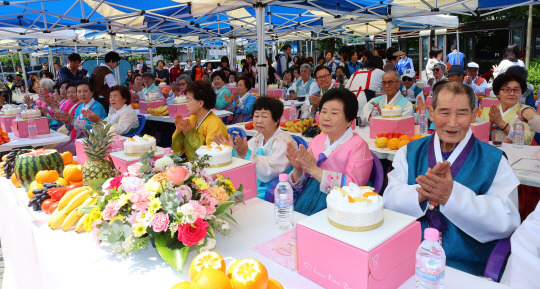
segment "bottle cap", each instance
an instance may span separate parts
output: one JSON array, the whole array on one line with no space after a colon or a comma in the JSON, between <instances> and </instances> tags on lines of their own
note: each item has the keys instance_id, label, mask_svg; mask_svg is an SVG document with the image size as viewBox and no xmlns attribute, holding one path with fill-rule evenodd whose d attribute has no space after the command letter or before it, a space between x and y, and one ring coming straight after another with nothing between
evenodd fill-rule
<instances>
[{"instance_id":1,"label":"bottle cap","mask_svg":"<svg viewBox=\"0 0 540 289\"><path fill-rule=\"evenodd\" d=\"M288 174L280 174L279 177L279 181L282 182L288 181Z\"/></svg>"},{"instance_id":2,"label":"bottle cap","mask_svg":"<svg viewBox=\"0 0 540 289\"><path fill-rule=\"evenodd\" d=\"M424 232L424 238L429 241L438 241L439 237L439 232L437 229L433 228L426 228Z\"/></svg>"}]
</instances>

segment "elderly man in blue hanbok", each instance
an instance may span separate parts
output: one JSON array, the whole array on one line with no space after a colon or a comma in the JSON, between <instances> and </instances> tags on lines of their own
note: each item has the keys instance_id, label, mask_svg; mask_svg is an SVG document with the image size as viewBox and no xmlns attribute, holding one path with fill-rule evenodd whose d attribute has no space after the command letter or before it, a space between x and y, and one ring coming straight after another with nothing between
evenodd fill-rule
<instances>
[{"instance_id":1,"label":"elderly man in blue hanbok","mask_svg":"<svg viewBox=\"0 0 540 289\"><path fill-rule=\"evenodd\" d=\"M478 108L475 108L473 89L461 83L450 83L443 85L434 92L433 107L428 107L430 118L435 124L435 134L412 142L398 151L393 161L394 170L388 174L389 184L384 193L385 207L416 217L422 224L422 228L433 227L442 232L440 237L447 257L447 265L475 275L483 274L487 260L498 239L510 236L520 223L517 190L519 182L502 151L475 138L469 125L475 121Z\"/></svg>"}]
</instances>

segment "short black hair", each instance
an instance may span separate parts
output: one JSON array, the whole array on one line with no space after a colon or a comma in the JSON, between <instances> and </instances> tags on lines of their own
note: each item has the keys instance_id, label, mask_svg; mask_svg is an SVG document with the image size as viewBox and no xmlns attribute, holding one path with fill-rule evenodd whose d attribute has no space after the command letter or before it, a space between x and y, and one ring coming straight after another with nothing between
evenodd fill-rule
<instances>
[{"instance_id":1,"label":"short black hair","mask_svg":"<svg viewBox=\"0 0 540 289\"><path fill-rule=\"evenodd\" d=\"M528 77L528 73L527 69L518 65L514 65L507 68L506 72L511 72L519 74L526 80Z\"/></svg>"},{"instance_id":2,"label":"short black hair","mask_svg":"<svg viewBox=\"0 0 540 289\"><path fill-rule=\"evenodd\" d=\"M291 79L293 76L293 72L290 68L288 71L287 69L284 73L283 71L283 78L285 74L291 74Z\"/></svg>"},{"instance_id":3,"label":"short black hair","mask_svg":"<svg viewBox=\"0 0 540 289\"><path fill-rule=\"evenodd\" d=\"M400 50L396 49L398 48L392 47L388 47L386 51L386 58L389 62L390 61L394 60L399 57L397 56L393 56L394 53Z\"/></svg>"},{"instance_id":4,"label":"short black hair","mask_svg":"<svg viewBox=\"0 0 540 289\"><path fill-rule=\"evenodd\" d=\"M55 90L59 93L57 94L60 94L60 90L61 84L59 83L55 83L55 85L53 87L53 93Z\"/></svg>"},{"instance_id":5,"label":"short black hair","mask_svg":"<svg viewBox=\"0 0 540 289\"><path fill-rule=\"evenodd\" d=\"M52 79L54 78L54 75L49 71L44 71L42 75L43 76L45 76L45 78Z\"/></svg>"},{"instance_id":6,"label":"short black hair","mask_svg":"<svg viewBox=\"0 0 540 289\"><path fill-rule=\"evenodd\" d=\"M220 65L221 64L225 62L229 65L231 64L229 64L229 60L228 56L222 56L220 61Z\"/></svg>"},{"instance_id":7,"label":"short black hair","mask_svg":"<svg viewBox=\"0 0 540 289\"><path fill-rule=\"evenodd\" d=\"M112 87L111 87L109 91L109 94L114 91L116 91L120 92L122 98L126 100L126 104L128 104L129 106L131 99L131 94L128 88L122 85L116 85Z\"/></svg>"},{"instance_id":8,"label":"short black hair","mask_svg":"<svg viewBox=\"0 0 540 289\"><path fill-rule=\"evenodd\" d=\"M65 84L68 84L72 81L68 80L66 80L62 81L60 84L59 82L60 87ZM66 87L67 89L67 86Z\"/></svg>"},{"instance_id":9,"label":"short black hair","mask_svg":"<svg viewBox=\"0 0 540 289\"><path fill-rule=\"evenodd\" d=\"M94 88L89 82L85 81L82 81L77 83L77 89L80 86L85 85L89 87L90 91L94 92Z\"/></svg>"},{"instance_id":10,"label":"short black hair","mask_svg":"<svg viewBox=\"0 0 540 289\"><path fill-rule=\"evenodd\" d=\"M75 87L75 89L78 85L78 82L70 81L66 87L66 90L70 88L71 87Z\"/></svg>"},{"instance_id":11,"label":"short black hair","mask_svg":"<svg viewBox=\"0 0 540 289\"><path fill-rule=\"evenodd\" d=\"M322 111L325 103L332 100L336 100L342 103L343 105L345 117L347 121L352 121L356 118L358 111L358 101L355 95L350 90L343 88L332 88L325 93L322 97L320 103L320 107Z\"/></svg>"},{"instance_id":12,"label":"short black hair","mask_svg":"<svg viewBox=\"0 0 540 289\"><path fill-rule=\"evenodd\" d=\"M326 66L322 65L321 66L317 66L313 74L315 76L316 76L318 71L325 70L327 70L329 74L332 74L331 70Z\"/></svg>"},{"instance_id":13,"label":"short black hair","mask_svg":"<svg viewBox=\"0 0 540 289\"><path fill-rule=\"evenodd\" d=\"M317 62L319 62L321 60L325 61L325 60L324 56L320 56L317 58Z\"/></svg>"},{"instance_id":14,"label":"short black hair","mask_svg":"<svg viewBox=\"0 0 540 289\"><path fill-rule=\"evenodd\" d=\"M366 63L364 68L370 69L375 68L381 69L382 70L384 65L383 61L380 57L376 56L371 56L369 57L368 58L367 63Z\"/></svg>"},{"instance_id":15,"label":"short black hair","mask_svg":"<svg viewBox=\"0 0 540 289\"><path fill-rule=\"evenodd\" d=\"M156 63L156 65L161 62L163 65L164 66L165 66L165 62L162 60L158 60Z\"/></svg>"},{"instance_id":16,"label":"short black hair","mask_svg":"<svg viewBox=\"0 0 540 289\"><path fill-rule=\"evenodd\" d=\"M77 53L72 53L68 55L68 60L72 62L78 61L81 62L82 60L81 56Z\"/></svg>"},{"instance_id":17,"label":"short black hair","mask_svg":"<svg viewBox=\"0 0 540 289\"><path fill-rule=\"evenodd\" d=\"M284 51L288 49L289 48L291 48L291 45L290 44L287 44L283 45L283 46L281 50Z\"/></svg>"},{"instance_id":18,"label":"short black hair","mask_svg":"<svg viewBox=\"0 0 540 289\"><path fill-rule=\"evenodd\" d=\"M227 79L226 78L225 73L222 71L220 70L216 70L218 71L214 71L211 76L211 80L213 81L216 76L220 77L225 83L229 80Z\"/></svg>"},{"instance_id":19,"label":"short black hair","mask_svg":"<svg viewBox=\"0 0 540 289\"><path fill-rule=\"evenodd\" d=\"M253 106L252 111L252 115L253 115L255 111L262 110L267 110L271 112L272 119L276 122L278 122L278 126L284 110L284 106L282 102L278 99L268 97L260 96L256 101Z\"/></svg>"},{"instance_id":20,"label":"short black hair","mask_svg":"<svg viewBox=\"0 0 540 289\"><path fill-rule=\"evenodd\" d=\"M210 83L206 81L200 80L195 81L188 83L184 92L185 94L189 93L193 93L193 98L196 100L200 100L204 102L203 107L209 110L215 107L217 97L215 92Z\"/></svg>"},{"instance_id":21,"label":"short black hair","mask_svg":"<svg viewBox=\"0 0 540 289\"><path fill-rule=\"evenodd\" d=\"M337 66L336 69L336 73L338 69L340 70L345 74L347 74L346 69L344 66Z\"/></svg>"},{"instance_id":22,"label":"short black hair","mask_svg":"<svg viewBox=\"0 0 540 289\"><path fill-rule=\"evenodd\" d=\"M455 44L451 45L451 50L457 50L457 46L458 45Z\"/></svg>"},{"instance_id":23,"label":"short black hair","mask_svg":"<svg viewBox=\"0 0 540 289\"><path fill-rule=\"evenodd\" d=\"M494 79L493 84L493 91L497 98L503 85L507 84L508 82L515 81L519 83L521 90L522 95L527 89L527 86L526 79L522 77L522 75L518 73L511 71L506 71L506 72L499 75Z\"/></svg>"},{"instance_id":24,"label":"short black hair","mask_svg":"<svg viewBox=\"0 0 540 289\"><path fill-rule=\"evenodd\" d=\"M244 76L242 76L238 78L236 82L239 83L240 81L244 81L244 85L245 85L249 93L249 89L250 91L252 87L251 81L248 77Z\"/></svg>"},{"instance_id":25,"label":"short black hair","mask_svg":"<svg viewBox=\"0 0 540 289\"><path fill-rule=\"evenodd\" d=\"M443 49L441 47L435 46L430 50L429 55L430 58L434 58L438 56L438 55L443 53Z\"/></svg>"},{"instance_id":26,"label":"short black hair","mask_svg":"<svg viewBox=\"0 0 540 289\"><path fill-rule=\"evenodd\" d=\"M105 63L115 62L119 62L121 59L120 55L116 52L115 51L111 51L105 54Z\"/></svg>"}]
</instances>

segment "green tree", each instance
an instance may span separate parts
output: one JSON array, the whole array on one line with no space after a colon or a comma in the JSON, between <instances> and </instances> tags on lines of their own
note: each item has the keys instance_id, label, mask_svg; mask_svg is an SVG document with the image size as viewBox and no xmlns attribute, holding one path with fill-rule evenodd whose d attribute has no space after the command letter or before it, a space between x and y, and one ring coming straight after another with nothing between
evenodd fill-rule
<instances>
[{"instance_id":1,"label":"green tree","mask_svg":"<svg viewBox=\"0 0 540 289\"><path fill-rule=\"evenodd\" d=\"M345 46L340 38L326 38L317 41L317 46L320 53L324 53L329 50L331 50L335 53L340 51L343 46Z\"/></svg>"},{"instance_id":2,"label":"green tree","mask_svg":"<svg viewBox=\"0 0 540 289\"><path fill-rule=\"evenodd\" d=\"M527 6L519 6L521 7L516 7L495 13L485 16L476 16L458 15L460 23L467 23L484 21L491 20L499 20L520 19L524 19L524 20L528 19L529 7ZM540 6L535 5L533 8L533 19L540 19ZM482 11L478 14L484 14L489 13L489 9L488 11Z\"/></svg>"},{"instance_id":3,"label":"green tree","mask_svg":"<svg viewBox=\"0 0 540 289\"><path fill-rule=\"evenodd\" d=\"M13 63L14 62L16 66L20 66L20 61L19 54L17 53L8 53L0 57L0 61L3 66L7 66L9 67L13 66ZM30 64L30 60L27 55L23 54L23 58L25 66L29 66ZM13 55L13 62L12 61L11 55L12 57Z\"/></svg>"},{"instance_id":4,"label":"green tree","mask_svg":"<svg viewBox=\"0 0 540 289\"><path fill-rule=\"evenodd\" d=\"M175 47L156 47L156 54L158 55L162 55L166 61L171 62L175 59L179 59L178 58L182 53L179 48Z\"/></svg>"}]
</instances>

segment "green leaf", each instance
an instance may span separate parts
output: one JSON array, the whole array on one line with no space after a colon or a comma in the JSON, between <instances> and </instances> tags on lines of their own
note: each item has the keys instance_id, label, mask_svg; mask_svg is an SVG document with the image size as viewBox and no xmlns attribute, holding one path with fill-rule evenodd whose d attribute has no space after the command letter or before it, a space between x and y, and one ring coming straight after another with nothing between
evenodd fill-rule
<instances>
[{"instance_id":1,"label":"green leaf","mask_svg":"<svg viewBox=\"0 0 540 289\"><path fill-rule=\"evenodd\" d=\"M207 233L211 238L215 239L215 235L214 230L212 226L208 226L207 229Z\"/></svg>"},{"instance_id":2,"label":"green leaf","mask_svg":"<svg viewBox=\"0 0 540 289\"><path fill-rule=\"evenodd\" d=\"M95 205L88 205L90 206L86 206L80 209L79 208L79 212L83 213L84 214L88 214L95 208L99 206Z\"/></svg>"},{"instance_id":3,"label":"green leaf","mask_svg":"<svg viewBox=\"0 0 540 289\"><path fill-rule=\"evenodd\" d=\"M187 255L189 250L189 246L184 246L181 242L177 241L172 244L167 245L169 240L168 235L166 234L160 234L155 236L155 245L158 252L161 258L179 272L182 272L182 268L187 258Z\"/></svg>"},{"instance_id":4,"label":"green leaf","mask_svg":"<svg viewBox=\"0 0 540 289\"><path fill-rule=\"evenodd\" d=\"M93 189L95 191L101 191L101 189L104 182L105 184L106 179L102 178L98 178L96 179L90 180L86 185Z\"/></svg>"},{"instance_id":5,"label":"green leaf","mask_svg":"<svg viewBox=\"0 0 540 289\"><path fill-rule=\"evenodd\" d=\"M235 219L230 215L226 213L223 214L223 215L231 220L238 225L239 225Z\"/></svg>"},{"instance_id":6,"label":"green leaf","mask_svg":"<svg viewBox=\"0 0 540 289\"><path fill-rule=\"evenodd\" d=\"M231 201L229 201L224 203L217 208L215 213L212 215L219 215L225 212L235 204L235 202Z\"/></svg>"}]
</instances>

